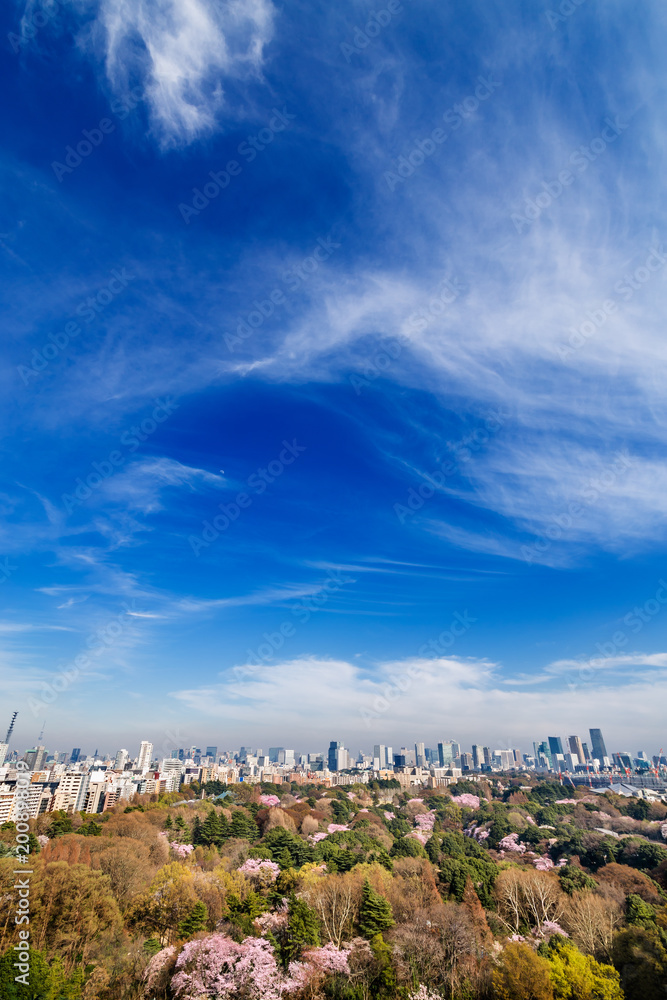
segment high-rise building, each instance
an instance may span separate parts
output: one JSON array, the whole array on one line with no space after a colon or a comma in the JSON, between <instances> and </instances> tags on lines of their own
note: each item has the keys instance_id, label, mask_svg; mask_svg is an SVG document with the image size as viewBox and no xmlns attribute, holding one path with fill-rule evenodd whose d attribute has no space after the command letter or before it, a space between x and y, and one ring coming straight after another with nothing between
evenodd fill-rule
<instances>
[{"instance_id":1,"label":"high-rise building","mask_svg":"<svg viewBox=\"0 0 667 1000\"><path fill-rule=\"evenodd\" d=\"M605 743L600 729L590 729L589 731L591 739L592 753L593 758L599 760L602 765L603 758L608 756Z\"/></svg>"},{"instance_id":2,"label":"high-rise building","mask_svg":"<svg viewBox=\"0 0 667 1000\"><path fill-rule=\"evenodd\" d=\"M425 745L422 741L418 743L415 743L415 758L417 767L426 767Z\"/></svg>"},{"instance_id":3,"label":"high-rise building","mask_svg":"<svg viewBox=\"0 0 667 1000\"><path fill-rule=\"evenodd\" d=\"M383 745L374 745L373 757L374 765L376 761L378 762L377 767L380 769L386 769L393 766L393 748Z\"/></svg>"},{"instance_id":4,"label":"high-rise building","mask_svg":"<svg viewBox=\"0 0 667 1000\"><path fill-rule=\"evenodd\" d=\"M7 755L8 747L7 743L0 743L0 766L4 765Z\"/></svg>"},{"instance_id":5,"label":"high-rise building","mask_svg":"<svg viewBox=\"0 0 667 1000\"><path fill-rule=\"evenodd\" d=\"M114 768L115 771L123 771L124 767L128 760L129 755L127 749L119 749L115 755Z\"/></svg>"},{"instance_id":6,"label":"high-rise building","mask_svg":"<svg viewBox=\"0 0 667 1000\"><path fill-rule=\"evenodd\" d=\"M217 746L206 746L206 756L216 758L218 750Z\"/></svg>"},{"instance_id":7,"label":"high-rise building","mask_svg":"<svg viewBox=\"0 0 667 1000\"><path fill-rule=\"evenodd\" d=\"M342 747L342 743L335 741L331 741L329 747L327 758L328 770L333 771L338 770L338 752ZM271 749L268 753L271 754Z\"/></svg>"},{"instance_id":8,"label":"high-rise building","mask_svg":"<svg viewBox=\"0 0 667 1000\"><path fill-rule=\"evenodd\" d=\"M558 754L563 755L564 752L562 744L562 740L558 737L548 737L549 748L552 758Z\"/></svg>"},{"instance_id":9,"label":"high-rise building","mask_svg":"<svg viewBox=\"0 0 667 1000\"><path fill-rule=\"evenodd\" d=\"M152 760L153 748L153 744L147 741L141 741L137 765L137 769L143 773L148 770Z\"/></svg>"},{"instance_id":10,"label":"high-rise building","mask_svg":"<svg viewBox=\"0 0 667 1000\"><path fill-rule=\"evenodd\" d=\"M591 755L587 743L583 741L582 746L584 755L584 759L587 763L591 761Z\"/></svg>"},{"instance_id":11,"label":"high-rise building","mask_svg":"<svg viewBox=\"0 0 667 1000\"><path fill-rule=\"evenodd\" d=\"M492 755L491 751L489 747L483 747L482 749L484 760L484 765L490 766L492 762Z\"/></svg>"},{"instance_id":12,"label":"high-rise building","mask_svg":"<svg viewBox=\"0 0 667 1000\"><path fill-rule=\"evenodd\" d=\"M44 746L38 746L27 751L24 757L24 760L30 771L40 770L46 758L46 750Z\"/></svg>"},{"instance_id":13,"label":"high-rise building","mask_svg":"<svg viewBox=\"0 0 667 1000\"><path fill-rule=\"evenodd\" d=\"M473 769L474 765L473 754L465 752L461 754L461 766L463 771L469 771Z\"/></svg>"},{"instance_id":14,"label":"high-rise building","mask_svg":"<svg viewBox=\"0 0 667 1000\"><path fill-rule=\"evenodd\" d=\"M482 749L479 745L473 745L472 750L473 764L475 768L479 769L484 761Z\"/></svg>"},{"instance_id":15,"label":"high-rise building","mask_svg":"<svg viewBox=\"0 0 667 1000\"><path fill-rule=\"evenodd\" d=\"M76 763L79 761L81 754L81 748L74 748L70 756L70 763Z\"/></svg>"},{"instance_id":16,"label":"high-rise building","mask_svg":"<svg viewBox=\"0 0 667 1000\"><path fill-rule=\"evenodd\" d=\"M585 757L581 739L577 736L570 736L568 739L569 748L571 753L576 755L580 764L585 763Z\"/></svg>"}]
</instances>

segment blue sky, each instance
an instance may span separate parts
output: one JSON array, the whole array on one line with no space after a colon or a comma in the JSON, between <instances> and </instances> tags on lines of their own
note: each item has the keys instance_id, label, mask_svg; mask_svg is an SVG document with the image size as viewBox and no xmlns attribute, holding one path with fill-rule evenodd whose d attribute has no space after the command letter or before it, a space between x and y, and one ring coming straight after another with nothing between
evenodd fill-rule
<instances>
[{"instance_id":1,"label":"blue sky","mask_svg":"<svg viewBox=\"0 0 667 1000\"><path fill-rule=\"evenodd\" d=\"M2 704L18 711L17 746L33 744L44 720L50 749L193 745L285 745L316 750L339 738L352 748L449 738L529 749L532 740L602 728L611 748L659 750L667 681L665 401L665 14L658 4L493 2L397 4L182 0L7 4L2 15L2 252L5 294L2 381Z\"/></svg>"}]
</instances>

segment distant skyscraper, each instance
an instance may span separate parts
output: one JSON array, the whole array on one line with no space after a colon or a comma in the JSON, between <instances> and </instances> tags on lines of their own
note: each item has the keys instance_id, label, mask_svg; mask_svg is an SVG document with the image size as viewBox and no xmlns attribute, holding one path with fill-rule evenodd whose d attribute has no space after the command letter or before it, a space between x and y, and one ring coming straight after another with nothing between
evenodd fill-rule
<instances>
[{"instance_id":1,"label":"distant skyscraper","mask_svg":"<svg viewBox=\"0 0 667 1000\"><path fill-rule=\"evenodd\" d=\"M588 746L587 742L583 742L582 745L584 754L584 758L587 763L591 760L591 755Z\"/></svg>"},{"instance_id":2,"label":"distant skyscraper","mask_svg":"<svg viewBox=\"0 0 667 1000\"><path fill-rule=\"evenodd\" d=\"M116 754L114 764L114 770L119 771L123 770L128 759L128 751L125 749L119 749Z\"/></svg>"},{"instance_id":3,"label":"distant skyscraper","mask_svg":"<svg viewBox=\"0 0 667 1000\"><path fill-rule=\"evenodd\" d=\"M580 764L585 763L585 757L581 739L577 736L571 736L568 738L569 748L571 753L576 755Z\"/></svg>"},{"instance_id":4,"label":"distant skyscraper","mask_svg":"<svg viewBox=\"0 0 667 1000\"><path fill-rule=\"evenodd\" d=\"M425 745L422 741L418 743L415 743L415 758L417 767L425 767L426 763L425 750Z\"/></svg>"},{"instance_id":5,"label":"distant skyscraper","mask_svg":"<svg viewBox=\"0 0 667 1000\"><path fill-rule=\"evenodd\" d=\"M482 749L479 745L472 745L472 751L473 763L475 768L479 768L484 761Z\"/></svg>"},{"instance_id":6,"label":"distant skyscraper","mask_svg":"<svg viewBox=\"0 0 667 1000\"><path fill-rule=\"evenodd\" d=\"M558 737L548 737L548 741L550 750L552 757L558 754L562 754L564 753L561 739Z\"/></svg>"},{"instance_id":7,"label":"distant skyscraper","mask_svg":"<svg viewBox=\"0 0 667 1000\"><path fill-rule=\"evenodd\" d=\"M30 771L40 770L46 757L46 750L42 745L25 752L24 760Z\"/></svg>"},{"instance_id":8,"label":"distant skyscraper","mask_svg":"<svg viewBox=\"0 0 667 1000\"><path fill-rule=\"evenodd\" d=\"M459 752L459 745L453 741L449 740L438 744L439 760L440 767L451 767L452 762Z\"/></svg>"},{"instance_id":9,"label":"distant skyscraper","mask_svg":"<svg viewBox=\"0 0 667 1000\"><path fill-rule=\"evenodd\" d=\"M589 729L590 734L593 758L597 758L602 764L603 758L608 756L605 743L600 729Z\"/></svg>"},{"instance_id":10,"label":"distant skyscraper","mask_svg":"<svg viewBox=\"0 0 667 1000\"><path fill-rule=\"evenodd\" d=\"M327 762L329 771L336 771L338 762L338 752L342 747L342 743L335 741L331 741L329 746Z\"/></svg>"},{"instance_id":11,"label":"distant skyscraper","mask_svg":"<svg viewBox=\"0 0 667 1000\"><path fill-rule=\"evenodd\" d=\"M0 766L2 766L6 760L8 748L8 743L0 743Z\"/></svg>"},{"instance_id":12,"label":"distant skyscraper","mask_svg":"<svg viewBox=\"0 0 667 1000\"><path fill-rule=\"evenodd\" d=\"M206 746L206 756L216 758L218 750L217 746Z\"/></svg>"},{"instance_id":13,"label":"distant skyscraper","mask_svg":"<svg viewBox=\"0 0 667 1000\"><path fill-rule=\"evenodd\" d=\"M148 770L152 759L153 749L153 744L147 741L142 741L140 745L139 755L137 763L137 767L142 773Z\"/></svg>"},{"instance_id":14,"label":"distant skyscraper","mask_svg":"<svg viewBox=\"0 0 667 1000\"><path fill-rule=\"evenodd\" d=\"M70 756L70 763L76 763L79 761L81 753L81 748L74 748Z\"/></svg>"}]
</instances>

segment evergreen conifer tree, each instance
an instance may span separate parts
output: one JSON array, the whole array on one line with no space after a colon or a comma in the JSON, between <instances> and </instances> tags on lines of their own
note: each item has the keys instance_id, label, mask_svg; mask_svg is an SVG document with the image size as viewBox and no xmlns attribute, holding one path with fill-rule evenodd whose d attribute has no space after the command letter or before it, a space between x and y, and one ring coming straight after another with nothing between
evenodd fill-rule
<instances>
[{"instance_id":1,"label":"evergreen conifer tree","mask_svg":"<svg viewBox=\"0 0 667 1000\"><path fill-rule=\"evenodd\" d=\"M365 880L362 893L359 921L359 930L364 937L371 939L394 925L391 907L387 899L375 891L368 880Z\"/></svg>"}]
</instances>

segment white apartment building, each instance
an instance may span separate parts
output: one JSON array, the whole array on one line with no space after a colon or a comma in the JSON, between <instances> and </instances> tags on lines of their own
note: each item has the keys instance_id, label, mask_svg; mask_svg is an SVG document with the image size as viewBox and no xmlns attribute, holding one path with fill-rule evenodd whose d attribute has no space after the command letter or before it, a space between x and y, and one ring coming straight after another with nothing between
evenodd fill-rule
<instances>
[{"instance_id":1,"label":"white apartment building","mask_svg":"<svg viewBox=\"0 0 667 1000\"><path fill-rule=\"evenodd\" d=\"M152 760L153 750L153 744L147 741L142 741L140 745L140 749L137 763L137 767L143 775L148 770Z\"/></svg>"},{"instance_id":2,"label":"white apartment building","mask_svg":"<svg viewBox=\"0 0 667 1000\"><path fill-rule=\"evenodd\" d=\"M83 810L89 782L89 775L76 772L69 772L63 775L53 798L53 811L60 810L67 812L74 812Z\"/></svg>"}]
</instances>

